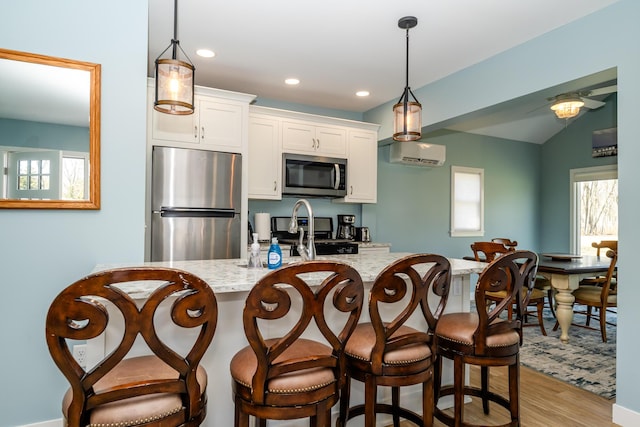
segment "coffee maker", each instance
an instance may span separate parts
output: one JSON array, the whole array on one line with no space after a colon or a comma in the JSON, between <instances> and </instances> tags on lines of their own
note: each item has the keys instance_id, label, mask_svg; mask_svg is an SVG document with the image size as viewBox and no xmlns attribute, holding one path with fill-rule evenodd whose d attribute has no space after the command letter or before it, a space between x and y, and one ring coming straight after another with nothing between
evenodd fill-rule
<instances>
[{"instance_id":1,"label":"coffee maker","mask_svg":"<svg viewBox=\"0 0 640 427\"><path fill-rule=\"evenodd\" d=\"M355 215L337 215L338 221L338 226L336 235L336 239L344 239L353 240L355 237Z\"/></svg>"}]
</instances>

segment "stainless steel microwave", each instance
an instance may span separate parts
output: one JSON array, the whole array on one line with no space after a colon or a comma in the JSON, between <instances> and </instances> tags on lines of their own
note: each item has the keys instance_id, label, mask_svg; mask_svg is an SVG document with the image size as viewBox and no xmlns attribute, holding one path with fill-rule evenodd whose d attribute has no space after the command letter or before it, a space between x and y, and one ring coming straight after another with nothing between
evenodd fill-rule
<instances>
[{"instance_id":1,"label":"stainless steel microwave","mask_svg":"<svg viewBox=\"0 0 640 427\"><path fill-rule=\"evenodd\" d=\"M346 177L347 161L346 159L317 156L283 153L283 177L282 181L283 185L282 194L287 195L330 197L342 197L346 195Z\"/></svg>"}]
</instances>

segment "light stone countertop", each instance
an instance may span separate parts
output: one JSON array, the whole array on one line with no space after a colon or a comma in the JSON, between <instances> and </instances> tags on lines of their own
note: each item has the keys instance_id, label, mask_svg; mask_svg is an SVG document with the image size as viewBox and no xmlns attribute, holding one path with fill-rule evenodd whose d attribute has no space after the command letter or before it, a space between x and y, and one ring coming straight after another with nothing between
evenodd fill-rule
<instances>
[{"instance_id":1,"label":"light stone countertop","mask_svg":"<svg viewBox=\"0 0 640 427\"><path fill-rule=\"evenodd\" d=\"M258 279L270 271L266 268L259 270L250 270L246 268L246 259L227 259L225 260L206 260L184 261L105 264L97 264L92 273L112 268L150 266L166 267L182 269L198 276L207 282L213 289L216 294L249 291ZM318 256L317 259L326 260L342 261L354 267L361 275L363 282L372 282L383 268L398 259L411 254L402 252L391 252L387 253L381 253L346 255L328 255ZM450 258L453 276L464 275L481 272L487 264L479 262ZM158 286L158 282L132 282L121 285L122 289L135 299L143 299L149 296L152 290ZM300 257L288 257L283 252L283 264L299 261ZM266 260L266 252L262 254Z\"/></svg>"}]
</instances>

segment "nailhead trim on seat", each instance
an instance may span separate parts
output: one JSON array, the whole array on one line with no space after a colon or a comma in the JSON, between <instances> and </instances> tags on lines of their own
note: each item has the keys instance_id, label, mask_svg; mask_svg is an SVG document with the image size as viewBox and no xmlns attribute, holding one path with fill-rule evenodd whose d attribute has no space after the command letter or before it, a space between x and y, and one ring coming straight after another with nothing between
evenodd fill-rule
<instances>
[{"instance_id":1,"label":"nailhead trim on seat","mask_svg":"<svg viewBox=\"0 0 640 427\"><path fill-rule=\"evenodd\" d=\"M268 391L272 393L279 393L283 394L290 393L299 393L311 391L323 388L335 382L335 380L324 383L303 388L291 389L274 389L276 390L269 389ZM251 385L247 384L244 382L237 380L234 381L237 381L242 385L248 388L251 388ZM92 426L87 426L90 427Z\"/></svg>"},{"instance_id":2,"label":"nailhead trim on seat","mask_svg":"<svg viewBox=\"0 0 640 427\"><path fill-rule=\"evenodd\" d=\"M457 340L452 338L442 336L438 336L441 338L455 343L464 345L469 346L473 346L473 343L464 341ZM499 345L494 345L488 347L509 347L515 344L513 343L509 344Z\"/></svg>"},{"instance_id":3,"label":"nailhead trim on seat","mask_svg":"<svg viewBox=\"0 0 640 427\"><path fill-rule=\"evenodd\" d=\"M398 365L409 364L424 360L429 358L428 356L426 357L407 360L393 361L386 361L383 363L390 365ZM348 353L345 353L349 356L362 361L369 362L370 362L370 359Z\"/></svg>"},{"instance_id":4,"label":"nailhead trim on seat","mask_svg":"<svg viewBox=\"0 0 640 427\"><path fill-rule=\"evenodd\" d=\"M86 427L131 427L155 421L168 417L181 411L184 407L177 407L173 409L164 413L142 419L132 420L115 423L104 423L90 424Z\"/></svg>"}]
</instances>

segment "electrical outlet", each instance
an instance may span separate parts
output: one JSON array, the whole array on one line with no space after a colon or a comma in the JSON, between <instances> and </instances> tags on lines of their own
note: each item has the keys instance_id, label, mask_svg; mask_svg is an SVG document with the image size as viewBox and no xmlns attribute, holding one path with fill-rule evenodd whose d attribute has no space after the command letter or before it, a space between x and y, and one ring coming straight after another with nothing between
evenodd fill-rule
<instances>
[{"instance_id":1,"label":"electrical outlet","mask_svg":"<svg viewBox=\"0 0 640 427\"><path fill-rule=\"evenodd\" d=\"M86 344L79 344L74 346L73 347L73 356L79 365L84 369L86 369Z\"/></svg>"}]
</instances>

